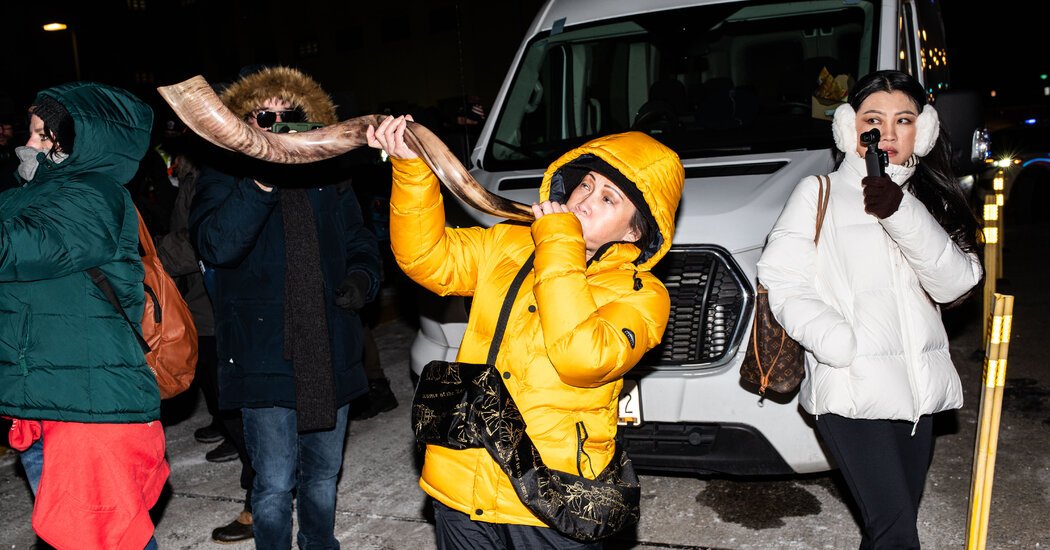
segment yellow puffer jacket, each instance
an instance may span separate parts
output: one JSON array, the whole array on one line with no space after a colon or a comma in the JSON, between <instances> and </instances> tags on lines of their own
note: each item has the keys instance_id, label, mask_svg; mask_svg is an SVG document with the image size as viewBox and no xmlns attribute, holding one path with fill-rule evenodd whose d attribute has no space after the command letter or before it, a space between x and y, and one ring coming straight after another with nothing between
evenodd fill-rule
<instances>
[{"instance_id":1,"label":"yellow puffer jacket","mask_svg":"<svg viewBox=\"0 0 1050 550\"><path fill-rule=\"evenodd\" d=\"M670 308L666 287L648 271L669 249L685 173L676 154L643 133L630 132L597 139L562 156L547 169L540 191L540 200L550 197L552 177L562 165L584 154L593 154L616 168L642 191L663 237L658 251L635 266L640 250L631 243L614 243L587 261L581 225L572 213L545 215L530 226L506 223L487 228L447 228L439 182L422 159L394 160L390 226L392 247L398 264L415 282L440 295L473 296L473 305L457 360L464 362L485 363L501 307L513 277L534 249L536 254L533 273L526 278L515 300L496 364L527 425L527 431L549 468L595 477L611 460L617 426L617 402L624 375L662 338ZM544 526L521 502L505 475L484 449L453 450L433 445L427 447L420 487L438 501L479 521Z\"/></svg>"}]
</instances>

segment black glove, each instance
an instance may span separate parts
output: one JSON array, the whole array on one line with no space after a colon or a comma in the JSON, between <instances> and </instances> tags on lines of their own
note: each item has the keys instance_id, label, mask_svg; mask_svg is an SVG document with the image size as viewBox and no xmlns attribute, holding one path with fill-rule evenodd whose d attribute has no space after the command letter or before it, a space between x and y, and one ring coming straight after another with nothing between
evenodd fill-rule
<instances>
[{"instance_id":1,"label":"black glove","mask_svg":"<svg viewBox=\"0 0 1050 550\"><path fill-rule=\"evenodd\" d=\"M370 283L367 276L360 272L353 272L346 277L335 292L334 301L337 306L349 310L355 311L361 309L365 302L365 298L370 287Z\"/></svg>"},{"instance_id":2,"label":"black glove","mask_svg":"<svg viewBox=\"0 0 1050 550\"><path fill-rule=\"evenodd\" d=\"M862 183L865 212L876 216L881 219L885 219L897 211L903 198L903 190L887 176L867 176L862 179Z\"/></svg>"}]
</instances>

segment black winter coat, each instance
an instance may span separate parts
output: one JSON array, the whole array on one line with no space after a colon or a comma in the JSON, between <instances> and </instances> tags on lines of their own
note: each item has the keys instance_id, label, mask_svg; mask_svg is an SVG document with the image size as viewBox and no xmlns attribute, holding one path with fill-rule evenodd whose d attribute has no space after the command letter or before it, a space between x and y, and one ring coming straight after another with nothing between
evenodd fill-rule
<instances>
[{"instance_id":1,"label":"black winter coat","mask_svg":"<svg viewBox=\"0 0 1050 550\"><path fill-rule=\"evenodd\" d=\"M202 169L190 214L190 235L203 261L215 269L212 296L215 313L220 408L228 409L276 406L295 408L295 378L292 364L284 355L284 301L286 266L283 221L279 202L281 187L265 193L249 177L235 177L213 169ZM363 272L371 282L366 301L376 296L380 284L379 257L375 236L364 226L360 208L350 185L327 185L307 190L317 223L332 362L335 374L337 403L341 406L367 391L367 382L362 365L362 324L357 314L335 306L333 294L350 271Z\"/></svg>"}]
</instances>

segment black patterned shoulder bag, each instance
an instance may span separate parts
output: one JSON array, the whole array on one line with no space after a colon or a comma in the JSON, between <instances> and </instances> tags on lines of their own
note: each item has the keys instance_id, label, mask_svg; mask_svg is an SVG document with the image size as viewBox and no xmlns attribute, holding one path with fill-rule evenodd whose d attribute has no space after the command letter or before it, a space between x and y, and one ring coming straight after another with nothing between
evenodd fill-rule
<instances>
[{"instance_id":1,"label":"black patterned shoulder bag","mask_svg":"<svg viewBox=\"0 0 1050 550\"><path fill-rule=\"evenodd\" d=\"M594 479L549 468L543 462L538 451L526 432L526 424L494 365L515 297L532 267L534 256L530 256L516 276L503 303L486 364L433 361L424 366L413 398L412 421L417 443L437 445L455 449L485 448L508 477L522 502L537 517L564 535L580 541L595 541L611 536L639 519L640 485L631 460L623 449L617 445L612 461Z\"/></svg>"}]
</instances>

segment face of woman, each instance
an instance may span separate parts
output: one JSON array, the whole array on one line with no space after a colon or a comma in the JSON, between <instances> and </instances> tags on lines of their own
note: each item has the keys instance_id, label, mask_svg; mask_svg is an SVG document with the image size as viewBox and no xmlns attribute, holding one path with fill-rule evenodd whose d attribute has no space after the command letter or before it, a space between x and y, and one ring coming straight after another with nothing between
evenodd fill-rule
<instances>
[{"instance_id":1,"label":"face of woman","mask_svg":"<svg viewBox=\"0 0 1050 550\"><path fill-rule=\"evenodd\" d=\"M919 114L919 108L910 96L900 91L887 92L880 91L871 94L863 101L857 110L856 120L858 153L863 158L867 148L860 142L860 134L877 127L881 135L878 147L888 153L890 164L902 165L913 155L917 130L915 125Z\"/></svg>"},{"instance_id":2,"label":"face of woman","mask_svg":"<svg viewBox=\"0 0 1050 550\"><path fill-rule=\"evenodd\" d=\"M634 242L639 236L631 226L631 221L636 211L636 207L612 181L597 172L590 171L572 193L566 203L567 208L580 220L586 245L588 259L604 244L616 241Z\"/></svg>"},{"instance_id":3,"label":"face of woman","mask_svg":"<svg viewBox=\"0 0 1050 550\"><path fill-rule=\"evenodd\" d=\"M51 150L53 145L52 141L49 135L45 132L43 120L38 115L31 114L29 124L29 137L25 145L39 151L47 152Z\"/></svg>"}]
</instances>

